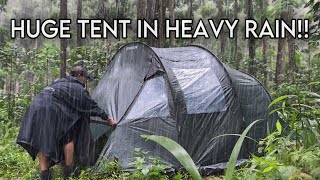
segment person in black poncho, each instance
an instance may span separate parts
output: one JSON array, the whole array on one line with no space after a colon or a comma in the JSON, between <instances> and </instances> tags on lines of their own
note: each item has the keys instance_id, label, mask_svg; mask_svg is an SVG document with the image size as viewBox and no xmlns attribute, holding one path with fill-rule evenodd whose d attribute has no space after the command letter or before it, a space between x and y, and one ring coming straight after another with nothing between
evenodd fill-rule
<instances>
[{"instance_id":1,"label":"person in black poncho","mask_svg":"<svg viewBox=\"0 0 320 180\"><path fill-rule=\"evenodd\" d=\"M63 160L65 160L65 177L68 178L74 169L73 161L74 157L74 151L77 150L75 141L80 134L84 131L89 132L89 126L88 119L91 116L97 116L103 119L107 120L108 125L114 127L116 126L116 122L104 112L90 96L88 92L84 89L88 75L87 71L82 66L77 66L72 69L70 76L58 80L53 83L40 92L34 99L26 111L24 116L22 122L17 140L17 143L27 150L33 159L34 161L38 154L40 165L40 179L49 179L50 175L49 168Z\"/></svg>"}]
</instances>

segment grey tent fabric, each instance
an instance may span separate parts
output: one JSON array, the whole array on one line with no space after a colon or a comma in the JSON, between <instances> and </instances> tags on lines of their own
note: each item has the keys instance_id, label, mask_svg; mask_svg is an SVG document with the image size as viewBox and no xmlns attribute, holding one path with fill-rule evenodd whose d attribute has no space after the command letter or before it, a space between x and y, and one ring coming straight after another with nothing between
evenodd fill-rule
<instances>
[{"instance_id":1,"label":"grey tent fabric","mask_svg":"<svg viewBox=\"0 0 320 180\"><path fill-rule=\"evenodd\" d=\"M270 116L268 106L271 100L270 96L261 84L254 78L246 74L233 69L221 63L219 59L209 51L201 47L193 46L174 48L153 48L141 43L130 43L119 49L96 88L92 96L100 106L110 114L118 123L117 128L113 131L105 125L91 123L91 130L95 141L103 134L107 134L109 137L102 151L96 164L97 168L116 157L124 168L132 168L127 165L133 161L132 155L136 147L149 152L149 155L159 157L162 162L176 168L179 164L175 158L166 150L159 145L151 141L145 141L140 135L147 134L161 135L173 139L185 148L199 168L207 175L225 167L238 137L230 136L216 137L223 134L241 134L250 123L258 119L265 119L262 123L258 124L250 131L249 136L257 140L266 136L267 125L271 131L275 128L276 115ZM251 154L257 151L257 145L252 141L245 141L239 156L239 164Z\"/></svg>"},{"instance_id":2,"label":"grey tent fabric","mask_svg":"<svg viewBox=\"0 0 320 180\"><path fill-rule=\"evenodd\" d=\"M275 126L276 120L280 120L283 123L278 117L276 113L269 115L272 109L271 108L267 108L270 102L271 102L271 98L269 94L261 84L260 82L256 80L253 76L236 70L224 64L224 66L229 74L235 88L237 92L240 103L244 117L245 122L245 126L247 126L256 120L261 119L266 119L264 120L272 119L272 121L263 121L253 126L253 127L248 133L248 137L254 137L255 139L259 139L264 138L267 132L267 127L269 126L274 128ZM257 146L258 144L253 141L247 140L248 146L247 148L252 152L256 152L258 148Z\"/></svg>"}]
</instances>

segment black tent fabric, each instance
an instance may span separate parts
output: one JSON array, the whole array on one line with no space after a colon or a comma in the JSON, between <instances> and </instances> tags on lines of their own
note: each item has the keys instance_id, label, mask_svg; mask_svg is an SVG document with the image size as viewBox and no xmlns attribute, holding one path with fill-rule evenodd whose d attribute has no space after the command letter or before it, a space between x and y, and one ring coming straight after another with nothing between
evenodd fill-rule
<instances>
[{"instance_id":1,"label":"black tent fabric","mask_svg":"<svg viewBox=\"0 0 320 180\"><path fill-rule=\"evenodd\" d=\"M255 78L247 74L235 70L224 64L211 52L201 47L193 46L174 48L153 48L141 43L130 43L119 49L93 93L92 98L118 122L117 128L113 131L105 125L91 123L90 127L95 141L104 134L108 134L109 138L104 147L96 164L97 168L116 157L124 168L131 168L127 165L134 160L132 156L136 147L149 152L149 155L159 157L162 162L176 168L180 165L171 154L159 145L151 141L146 141L139 135L148 134L166 136L176 141L185 148L199 168L206 174L212 173L218 169L223 169L230 156L238 137L230 136L216 137L223 134L241 134L250 123L258 119L264 119L263 123L259 123L248 133L251 138L258 140L266 136L268 127L272 131L275 127L275 123L278 117L275 115L269 116L268 104L272 101L269 94ZM249 154L257 152L257 146L254 141L246 140L239 156L239 160L248 158Z\"/></svg>"}]
</instances>

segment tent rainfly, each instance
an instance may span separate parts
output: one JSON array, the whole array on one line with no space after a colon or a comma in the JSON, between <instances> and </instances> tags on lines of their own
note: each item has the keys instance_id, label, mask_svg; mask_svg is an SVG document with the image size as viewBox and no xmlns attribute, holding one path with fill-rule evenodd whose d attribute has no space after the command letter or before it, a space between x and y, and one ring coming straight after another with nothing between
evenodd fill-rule
<instances>
[{"instance_id":1,"label":"tent rainfly","mask_svg":"<svg viewBox=\"0 0 320 180\"><path fill-rule=\"evenodd\" d=\"M94 139L96 140L104 134L108 134L108 139L103 148L96 164L98 168L115 157L119 159L121 166L128 168L128 163L132 162L135 147L149 152L150 156L159 157L162 162L173 167L179 167L179 162L164 148L152 141L146 141L140 135L159 135L169 137L183 146L190 155L203 174L209 175L225 167L234 146L238 138L237 136L227 136L215 137L225 134L241 134L246 127L253 121L260 119L265 119L254 126L247 135L256 140L266 137L268 128L272 131L275 127L276 115L269 115L268 105L271 101L270 96L260 82L250 75L238 71L224 64L213 54L204 48L197 46L192 46L173 48L152 48L144 44L135 42L126 45L118 50L95 89L92 96L101 108L106 110L118 123L117 128L113 131L104 125L92 123L90 127ZM238 162L247 158L252 153L257 152L257 143L248 139L243 143Z\"/></svg>"}]
</instances>

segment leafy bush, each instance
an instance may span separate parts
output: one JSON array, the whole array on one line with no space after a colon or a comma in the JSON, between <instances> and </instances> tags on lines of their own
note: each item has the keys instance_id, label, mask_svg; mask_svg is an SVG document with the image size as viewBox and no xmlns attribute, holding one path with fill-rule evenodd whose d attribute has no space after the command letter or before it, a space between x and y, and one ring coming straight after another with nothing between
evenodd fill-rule
<instances>
[{"instance_id":1,"label":"leafy bush","mask_svg":"<svg viewBox=\"0 0 320 180\"><path fill-rule=\"evenodd\" d=\"M289 125L291 132L287 134L283 133L283 129L281 124L277 121L277 130L266 137L259 142L260 147L259 151L265 155L261 157L252 156L250 162L243 168L237 171L238 179L317 179L319 174L320 159L319 112L320 114L319 105L320 94L309 91L311 85L319 84L317 83L311 83L303 90L297 86L289 87L291 94L287 95L283 95L274 100L269 106L278 106L270 113L278 113L281 118Z\"/></svg>"},{"instance_id":2,"label":"leafy bush","mask_svg":"<svg viewBox=\"0 0 320 180\"><path fill-rule=\"evenodd\" d=\"M291 87L288 91L292 94L283 95L274 100L270 105L278 105L271 113L277 112L280 118L284 120L289 126L296 140L296 146L310 147L320 141L320 110L319 105L320 95L314 92L309 91L311 90L313 85L318 83L310 83L302 89L296 86Z\"/></svg>"},{"instance_id":3,"label":"leafy bush","mask_svg":"<svg viewBox=\"0 0 320 180\"><path fill-rule=\"evenodd\" d=\"M139 148L136 148L135 151L134 155L135 161L132 162L128 164L128 166L132 166L132 165L138 170L133 171L132 176L131 174L130 178L142 180L153 179L168 179L168 177L165 170L170 167L161 162L159 158L153 157L147 154L150 152L143 151Z\"/></svg>"},{"instance_id":4,"label":"leafy bush","mask_svg":"<svg viewBox=\"0 0 320 180\"><path fill-rule=\"evenodd\" d=\"M33 161L27 152L18 145L16 143L16 137L19 129L11 124L5 124L2 122L0 122L0 140L1 138L0 147L0 177L9 178L36 179L39 173L38 172L37 161Z\"/></svg>"},{"instance_id":5,"label":"leafy bush","mask_svg":"<svg viewBox=\"0 0 320 180\"><path fill-rule=\"evenodd\" d=\"M151 179L160 180L169 179L168 174L167 176L165 170L169 167L163 164L158 158L154 157L148 155L148 152L142 151L136 147L135 152L132 156L136 159L127 166L133 166L137 169L133 171L123 171L118 162L116 161L111 161L105 164L104 164L102 168L96 169L93 167L85 169L80 172L78 177L73 179L89 179L93 180L108 179L115 179L113 180L124 179L147 180ZM182 177L187 177L180 174L178 174ZM179 177L178 175L173 177ZM183 178L178 178L181 179Z\"/></svg>"}]
</instances>

